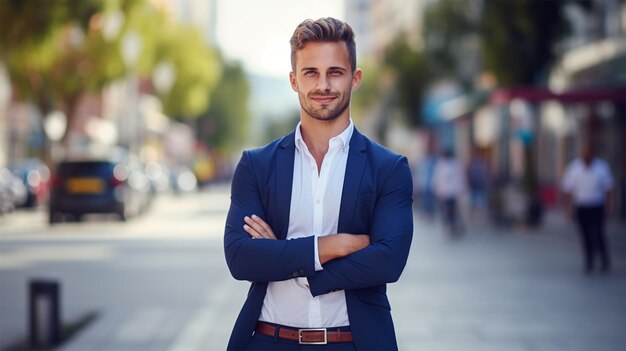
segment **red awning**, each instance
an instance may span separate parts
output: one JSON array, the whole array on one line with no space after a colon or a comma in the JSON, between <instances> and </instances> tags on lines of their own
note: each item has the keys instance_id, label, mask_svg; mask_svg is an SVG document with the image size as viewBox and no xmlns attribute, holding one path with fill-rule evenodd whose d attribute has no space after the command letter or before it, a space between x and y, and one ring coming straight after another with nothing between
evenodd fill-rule
<instances>
[{"instance_id":1,"label":"red awning","mask_svg":"<svg viewBox=\"0 0 626 351\"><path fill-rule=\"evenodd\" d=\"M493 91L490 95L489 101L493 104L501 104L508 103L515 99L519 99L531 102L539 102L553 100L570 103L580 102L584 103L587 102L591 103L595 102L610 101L626 103L626 90L588 90L572 91L561 93L554 93L546 89L528 88L514 88L510 89L501 89Z\"/></svg>"}]
</instances>

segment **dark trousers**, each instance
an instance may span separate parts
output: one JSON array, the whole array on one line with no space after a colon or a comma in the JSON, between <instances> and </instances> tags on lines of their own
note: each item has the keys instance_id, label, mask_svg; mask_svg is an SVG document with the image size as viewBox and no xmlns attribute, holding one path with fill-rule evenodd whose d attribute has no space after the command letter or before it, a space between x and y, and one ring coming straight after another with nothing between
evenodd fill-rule
<instances>
[{"instance_id":1,"label":"dark trousers","mask_svg":"<svg viewBox=\"0 0 626 351\"><path fill-rule=\"evenodd\" d=\"M593 270L596 257L596 254L599 254L603 271L610 269L610 256L606 240L604 224L605 218L603 206L578 206L576 209L576 216L580 231L580 236L583 252L585 268L588 271Z\"/></svg>"},{"instance_id":2,"label":"dark trousers","mask_svg":"<svg viewBox=\"0 0 626 351\"><path fill-rule=\"evenodd\" d=\"M297 341L287 340L258 333L255 333L250 339L250 341L244 350L249 351L255 351L268 350L277 351L298 350L315 351L340 350L345 351L349 350L353 351L356 350L354 343L350 342L344 343L330 343L322 345L299 344ZM349 327L341 327L340 330L345 331L349 331Z\"/></svg>"},{"instance_id":3,"label":"dark trousers","mask_svg":"<svg viewBox=\"0 0 626 351\"><path fill-rule=\"evenodd\" d=\"M442 215L443 223L446 229L450 230L451 234L461 234L462 229L461 222L459 217L457 201L456 198L448 198L441 201L442 211Z\"/></svg>"}]
</instances>

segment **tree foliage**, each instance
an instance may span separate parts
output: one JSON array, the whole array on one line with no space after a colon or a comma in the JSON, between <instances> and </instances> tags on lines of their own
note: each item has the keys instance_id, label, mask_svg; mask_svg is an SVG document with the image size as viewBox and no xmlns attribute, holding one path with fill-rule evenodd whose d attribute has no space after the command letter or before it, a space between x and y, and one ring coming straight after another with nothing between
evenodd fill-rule
<instances>
[{"instance_id":1,"label":"tree foliage","mask_svg":"<svg viewBox=\"0 0 626 351\"><path fill-rule=\"evenodd\" d=\"M499 86L504 87L535 84L544 80L548 69L555 57L554 45L566 33L567 25L561 8L568 2L541 0L530 1L524 0L514 0L502 1L486 0L483 5L481 28L482 44L482 55L485 68L490 71L496 76Z\"/></svg>"},{"instance_id":2,"label":"tree foliage","mask_svg":"<svg viewBox=\"0 0 626 351\"><path fill-rule=\"evenodd\" d=\"M83 28L87 27L89 17L103 8L103 2L96 0L86 0L73 3L69 7L67 0L49 0L45 2L32 0L2 0L0 4L0 52L4 58L12 51L21 48L40 44L55 36L60 28L68 22L75 22Z\"/></svg>"},{"instance_id":3,"label":"tree foliage","mask_svg":"<svg viewBox=\"0 0 626 351\"><path fill-rule=\"evenodd\" d=\"M400 36L387 48L384 59L384 63L394 74L395 85L394 88L394 94L395 100L391 102L399 107L409 125L414 127L420 125L422 121L421 116L421 107L424 94L430 82L431 78L424 53L412 48L404 36Z\"/></svg>"},{"instance_id":4,"label":"tree foliage","mask_svg":"<svg viewBox=\"0 0 626 351\"><path fill-rule=\"evenodd\" d=\"M19 98L25 101L34 101L44 116L54 108L63 108L68 118L68 125L72 124L76 104L82 95L89 92L99 92L107 85L132 72L142 76L148 76L156 64L167 60L173 65L176 73L176 81L169 91L161 94L165 102L165 112L178 117L196 117L208 108L210 94L220 77L220 65L216 52L205 44L198 30L190 26L178 24L164 12L146 0L85 0L77 1L55 0L44 1L26 0L0 1L0 58L7 66L10 78ZM137 36L138 56L136 63L124 62L123 48L124 41L131 35ZM115 14L121 22L117 29L107 34L107 20Z\"/></svg>"},{"instance_id":5,"label":"tree foliage","mask_svg":"<svg viewBox=\"0 0 626 351\"><path fill-rule=\"evenodd\" d=\"M474 51L472 45L477 42L476 8L467 0L460 0L450 1L444 0L435 2L426 8L423 17L423 36L424 40L423 51L426 58L429 72L434 77L439 78L472 79L462 74L461 68L469 63L467 59L473 59Z\"/></svg>"},{"instance_id":6,"label":"tree foliage","mask_svg":"<svg viewBox=\"0 0 626 351\"><path fill-rule=\"evenodd\" d=\"M448 1L442 0L433 3L425 9L423 26L422 30L423 40L421 44L409 42L406 35L399 35L386 49L384 62L386 67L395 73L394 93L395 99L392 103L399 107L401 112L410 126L419 126L422 122L422 105L425 99L425 95L431 84L439 80L452 78L467 84L474 78L466 72L466 67L475 62L472 55L474 51L472 45L476 44L476 35L475 10L467 0Z\"/></svg>"},{"instance_id":7,"label":"tree foliage","mask_svg":"<svg viewBox=\"0 0 626 351\"><path fill-rule=\"evenodd\" d=\"M209 108L200 118L200 123L199 138L205 141L210 145L222 150L229 151L238 146L243 144L247 131L245 127L250 117L250 113L248 105L248 101L250 94L250 88L243 69L239 63L235 63L223 62L223 74L216 88L210 95L211 104Z\"/></svg>"},{"instance_id":8,"label":"tree foliage","mask_svg":"<svg viewBox=\"0 0 626 351\"><path fill-rule=\"evenodd\" d=\"M164 100L164 110L166 114L179 118L194 118L199 116L210 107L210 94L216 87L221 75L221 66L217 51L206 46L198 30L194 27L178 25L168 29L163 35L161 40L157 45L156 54L159 60L171 62L174 66L176 79L171 91L165 96L161 96Z\"/></svg>"},{"instance_id":9,"label":"tree foliage","mask_svg":"<svg viewBox=\"0 0 626 351\"><path fill-rule=\"evenodd\" d=\"M7 66L10 78L20 97L25 100L34 100L37 106L45 113L51 109L54 101L64 91L65 84L60 85L58 77L70 87L76 84L65 69L68 65L75 74L79 65L72 61L83 55L75 50L81 40L81 35L89 26L89 18L102 9L102 2L89 0L79 2L70 7L64 0L53 0L46 2L44 7L41 1L28 1L11 0L0 2L0 58Z\"/></svg>"},{"instance_id":10,"label":"tree foliage","mask_svg":"<svg viewBox=\"0 0 626 351\"><path fill-rule=\"evenodd\" d=\"M399 35L387 48L384 63L396 76L394 88L397 105L410 124L414 126L420 123L419 107L423 100L423 96L432 83L442 80L454 80L467 89L471 89L477 75L486 71L496 77L498 86L505 87L542 84L555 57L555 47L568 28L562 9L571 2L580 5L589 10L590 0L553 1L549 0L485 0L479 3L466 0L441 0L431 3L424 9L422 33L423 40L422 45L408 42L405 35Z\"/></svg>"},{"instance_id":11,"label":"tree foliage","mask_svg":"<svg viewBox=\"0 0 626 351\"><path fill-rule=\"evenodd\" d=\"M351 115L356 119L365 114L367 109L381 96L382 70L376 65L370 62L364 62L360 65L363 72L363 77L359 89L352 94L351 106Z\"/></svg>"}]
</instances>

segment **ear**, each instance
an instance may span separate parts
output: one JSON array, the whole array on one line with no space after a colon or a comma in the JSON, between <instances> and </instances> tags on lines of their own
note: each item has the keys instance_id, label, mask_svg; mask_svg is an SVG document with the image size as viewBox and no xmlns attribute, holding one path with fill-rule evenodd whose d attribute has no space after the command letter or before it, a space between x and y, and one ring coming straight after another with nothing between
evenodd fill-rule
<instances>
[{"instance_id":1,"label":"ear","mask_svg":"<svg viewBox=\"0 0 626 351\"><path fill-rule=\"evenodd\" d=\"M357 91L361 84L362 78L363 73L361 69L357 68L352 78L352 92Z\"/></svg>"},{"instance_id":2,"label":"ear","mask_svg":"<svg viewBox=\"0 0 626 351\"><path fill-rule=\"evenodd\" d=\"M298 92L298 86L296 78L296 75L293 71L289 73L289 78L292 89L294 92Z\"/></svg>"}]
</instances>

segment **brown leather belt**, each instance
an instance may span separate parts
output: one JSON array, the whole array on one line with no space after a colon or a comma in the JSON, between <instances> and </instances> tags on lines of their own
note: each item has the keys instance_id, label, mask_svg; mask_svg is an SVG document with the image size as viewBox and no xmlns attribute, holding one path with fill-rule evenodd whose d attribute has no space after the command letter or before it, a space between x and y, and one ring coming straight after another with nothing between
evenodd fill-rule
<instances>
[{"instance_id":1,"label":"brown leather belt","mask_svg":"<svg viewBox=\"0 0 626 351\"><path fill-rule=\"evenodd\" d=\"M284 339L295 341L297 341L301 344L324 344L331 343L352 342L353 338L351 332L341 332L339 328L336 328L335 331L329 331L325 328L317 328L299 329L284 327L279 327L263 322L258 322L255 331L258 333L270 336L274 336L278 327L278 337Z\"/></svg>"}]
</instances>

